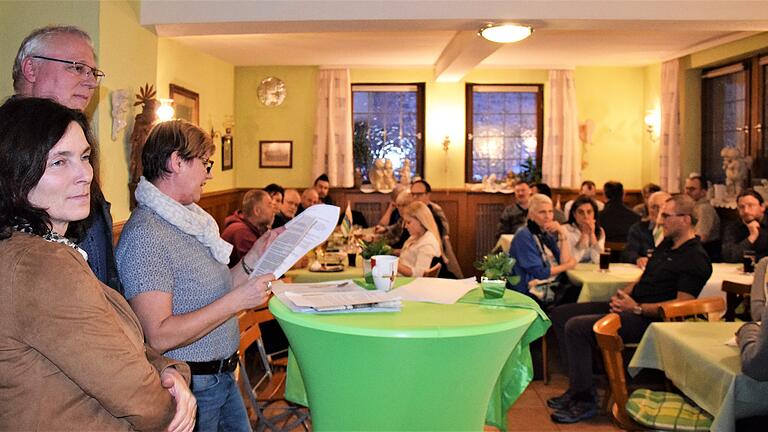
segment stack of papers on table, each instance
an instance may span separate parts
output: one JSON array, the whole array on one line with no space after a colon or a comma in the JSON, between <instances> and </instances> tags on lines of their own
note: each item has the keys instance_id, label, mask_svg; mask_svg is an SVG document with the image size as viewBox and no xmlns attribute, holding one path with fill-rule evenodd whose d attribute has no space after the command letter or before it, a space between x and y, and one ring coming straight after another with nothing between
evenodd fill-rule
<instances>
[{"instance_id":1,"label":"stack of papers on table","mask_svg":"<svg viewBox=\"0 0 768 432\"><path fill-rule=\"evenodd\" d=\"M478 284L475 278L468 278L460 280L445 279L439 278L426 278L420 277L392 291L403 300L444 304L454 304L468 292L478 286Z\"/></svg>"},{"instance_id":2,"label":"stack of papers on table","mask_svg":"<svg viewBox=\"0 0 768 432\"><path fill-rule=\"evenodd\" d=\"M334 313L367 312L393 312L401 310L401 298L393 292L370 291L358 286L350 280L321 283L293 284L277 283L273 285L273 293L289 308L294 312L307 313Z\"/></svg>"}]
</instances>

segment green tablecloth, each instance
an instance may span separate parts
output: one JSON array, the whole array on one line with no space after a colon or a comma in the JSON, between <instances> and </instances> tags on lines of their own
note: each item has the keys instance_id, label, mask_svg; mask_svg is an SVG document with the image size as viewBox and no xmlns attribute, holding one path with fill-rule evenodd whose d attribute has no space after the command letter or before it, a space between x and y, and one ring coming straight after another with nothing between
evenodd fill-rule
<instances>
[{"instance_id":1,"label":"green tablecloth","mask_svg":"<svg viewBox=\"0 0 768 432\"><path fill-rule=\"evenodd\" d=\"M714 420L712 430L726 432L735 431L735 419L760 414L768 414L768 382L758 382L742 374L738 348L724 343L732 338L742 323L712 322L683 322L681 323L653 323L647 330L629 366L630 374L635 375L643 368L651 368L663 370L666 376L687 396L697 404L714 416Z\"/></svg>"},{"instance_id":2,"label":"green tablecloth","mask_svg":"<svg viewBox=\"0 0 768 432\"><path fill-rule=\"evenodd\" d=\"M611 264L608 272L600 272L597 264L580 263L573 269L567 271L567 275L571 282L582 287L577 302L581 303L586 302L598 302L609 301L616 291L630 283L639 280L642 270L635 265L630 264L616 263Z\"/></svg>"},{"instance_id":3,"label":"green tablecloth","mask_svg":"<svg viewBox=\"0 0 768 432\"><path fill-rule=\"evenodd\" d=\"M533 375L528 344L545 333L550 324L546 316L529 297L508 290L503 299L486 300L479 289L474 289L453 305L405 302L400 313L310 315L292 313L275 298L270 303L270 308L287 334L296 357L290 356L285 398L311 407L314 427L319 430L481 430L483 422L506 430L506 412L526 388ZM311 365L311 374L299 371L298 364ZM309 396L305 392L305 379Z\"/></svg>"}]
</instances>

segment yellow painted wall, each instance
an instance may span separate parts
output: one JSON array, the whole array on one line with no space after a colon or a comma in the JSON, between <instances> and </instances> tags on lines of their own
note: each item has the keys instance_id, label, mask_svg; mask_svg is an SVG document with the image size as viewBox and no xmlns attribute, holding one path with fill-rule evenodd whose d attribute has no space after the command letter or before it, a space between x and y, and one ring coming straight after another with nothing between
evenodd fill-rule
<instances>
[{"instance_id":1,"label":"yellow painted wall","mask_svg":"<svg viewBox=\"0 0 768 432\"><path fill-rule=\"evenodd\" d=\"M235 67L234 99L236 124L234 133L235 151L235 171L237 187L262 187L274 182L286 187L304 188L313 182L311 170L312 147L315 121L317 67L271 66L267 67ZM293 155L292 168L259 168L259 143L263 140L293 140ZM284 81L287 91L284 103L277 107L267 107L258 102L257 89L260 82L268 76L274 76Z\"/></svg>"},{"instance_id":2,"label":"yellow painted wall","mask_svg":"<svg viewBox=\"0 0 768 432\"><path fill-rule=\"evenodd\" d=\"M737 60L740 57L759 52L765 52L768 48L768 32L764 32L753 36L704 50L690 55L690 68L700 68L713 66Z\"/></svg>"},{"instance_id":3,"label":"yellow painted wall","mask_svg":"<svg viewBox=\"0 0 768 432\"><path fill-rule=\"evenodd\" d=\"M100 21L102 48L99 53L99 66L107 74L100 87L98 108L93 118L99 125L98 135L101 152L101 182L103 191L106 197L112 204L112 213L114 221L125 221L130 214L129 205L128 174L130 147L130 137L135 116L141 111L141 107L133 107L134 96L145 83L155 84L158 58L157 37L150 31L138 24L138 1L109 1L100 3ZM127 116L128 125L113 141L111 137L112 130L111 101L112 92L118 89L128 89L131 97L130 110Z\"/></svg>"},{"instance_id":4,"label":"yellow painted wall","mask_svg":"<svg viewBox=\"0 0 768 432\"><path fill-rule=\"evenodd\" d=\"M641 184L645 185L650 182L658 184L660 177L660 159L658 131L652 138L647 132L642 134L643 138L642 143ZM660 110L661 64L653 64L643 68L644 76L644 103L645 115L651 110Z\"/></svg>"},{"instance_id":5,"label":"yellow painted wall","mask_svg":"<svg viewBox=\"0 0 768 432\"><path fill-rule=\"evenodd\" d=\"M216 133L223 134L225 116L234 116L235 112L234 100L235 88L235 69L233 65L166 38L159 38L157 46L157 98L169 98L169 85L172 83L193 91L199 94L199 126L207 131L214 129ZM212 172L214 178L206 184L204 192L235 188L235 169L239 167L239 158L234 157L234 166L232 170L222 171L221 143L220 136L214 139L217 148L212 158L215 162ZM237 125L232 133L237 137ZM236 148L240 145L237 139L234 140Z\"/></svg>"}]
</instances>

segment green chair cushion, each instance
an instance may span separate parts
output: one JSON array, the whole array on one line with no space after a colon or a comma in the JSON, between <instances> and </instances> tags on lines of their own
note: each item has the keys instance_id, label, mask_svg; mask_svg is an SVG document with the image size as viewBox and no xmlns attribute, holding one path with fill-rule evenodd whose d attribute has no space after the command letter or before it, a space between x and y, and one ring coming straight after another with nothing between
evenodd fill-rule
<instances>
[{"instance_id":1,"label":"green chair cushion","mask_svg":"<svg viewBox=\"0 0 768 432\"><path fill-rule=\"evenodd\" d=\"M712 416L700 408L687 402L682 396L673 393L640 389L633 392L629 397L626 407L627 413L638 423L653 429L683 431L709 431L713 420Z\"/></svg>"}]
</instances>

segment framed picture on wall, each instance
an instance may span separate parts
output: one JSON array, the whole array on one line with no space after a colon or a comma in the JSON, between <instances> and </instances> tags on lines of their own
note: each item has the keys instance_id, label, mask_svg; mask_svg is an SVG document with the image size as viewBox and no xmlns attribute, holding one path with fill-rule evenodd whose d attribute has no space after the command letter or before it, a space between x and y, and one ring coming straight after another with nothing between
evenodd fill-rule
<instances>
[{"instance_id":1,"label":"framed picture on wall","mask_svg":"<svg viewBox=\"0 0 768 432\"><path fill-rule=\"evenodd\" d=\"M259 168L292 168L292 141L281 140L279 141L260 141L260 149Z\"/></svg>"},{"instance_id":2,"label":"framed picture on wall","mask_svg":"<svg viewBox=\"0 0 768 432\"><path fill-rule=\"evenodd\" d=\"M170 84L169 97L174 100L175 117L179 119L183 119L193 123L199 126L199 97L198 93L174 84Z\"/></svg>"},{"instance_id":3,"label":"framed picture on wall","mask_svg":"<svg viewBox=\"0 0 768 432\"><path fill-rule=\"evenodd\" d=\"M229 170L233 168L233 136L228 133L221 137L222 143L221 150L222 152L222 171Z\"/></svg>"}]
</instances>

